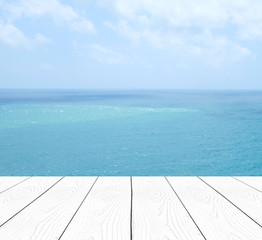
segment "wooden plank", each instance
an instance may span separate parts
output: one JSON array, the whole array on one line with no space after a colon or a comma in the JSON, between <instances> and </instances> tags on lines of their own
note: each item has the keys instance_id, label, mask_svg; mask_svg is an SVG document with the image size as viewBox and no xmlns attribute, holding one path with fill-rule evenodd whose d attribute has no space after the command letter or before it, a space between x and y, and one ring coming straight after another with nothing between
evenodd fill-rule
<instances>
[{"instance_id":1,"label":"wooden plank","mask_svg":"<svg viewBox=\"0 0 262 240\"><path fill-rule=\"evenodd\" d=\"M130 239L130 208L131 198L130 177L100 177L72 221L68 226L61 238L63 240L67 239L70 240L82 240L86 239L113 240L119 239L124 240Z\"/></svg>"},{"instance_id":2,"label":"wooden plank","mask_svg":"<svg viewBox=\"0 0 262 240\"><path fill-rule=\"evenodd\" d=\"M243 182L243 183L247 184L251 187L255 188L257 190L262 192L262 177L233 177L236 179Z\"/></svg>"},{"instance_id":3,"label":"wooden plank","mask_svg":"<svg viewBox=\"0 0 262 240\"><path fill-rule=\"evenodd\" d=\"M152 240L163 239L174 239L189 240L204 239L200 232L187 212L164 177L133 177L133 233L134 239Z\"/></svg>"},{"instance_id":4,"label":"wooden plank","mask_svg":"<svg viewBox=\"0 0 262 240\"><path fill-rule=\"evenodd\" d=\"M256 240L261 239L262 233L262 228L245 215L228 201L207 185L199 179L195 177L168 177L168 179L175 190L181 199L203 233L206 239L218 240L225 239L235 239Z\"/></svg>"},{"instance_id":5,"label":"wooden plank","mask_svg":"<svg viewBox=\"0 0 262 240\"><path fill-rule=\"evenodd\" d=\"M0 229L0 240L22 239L24 240L33 239L48 239L46 240L58 239L81 203L89 191L95 181L96 177L67 177L62 180L40 198L40 199L29 206L6 224Z\"/></svg>"},{"instance_id":6,"label":"wooden plank","mask_svg":"<svg viewBox=\"0 0 262 240\"><path fill-rule=\"evenodd\" d=\"M24 181L29 178L27 177L0 177L0 195L3 192Z\"/></svg>"},{"instance_id":7,"label":"wooden plank","mask_svg":"<svg viewBox=\"0 0 262 240\"><path fill-rule=\"evenodd\" d=\"M54 184L62 177L32 177L26 181L5 192L0 195L0 226L3 224L27 205L38 197Z\"/></svg>"},{"instance_id":8,"label":"wooden plank","mask_svg":"<svg viewBox=\"0 0 262 240\"><path fill-rule=\"evenodd\" d=\"M204 181L214 188L228 199L239 208L249 216L256 221L262 226L262 193L238 181L231 177L201 177Z\"/></svg>"}]
</instances>

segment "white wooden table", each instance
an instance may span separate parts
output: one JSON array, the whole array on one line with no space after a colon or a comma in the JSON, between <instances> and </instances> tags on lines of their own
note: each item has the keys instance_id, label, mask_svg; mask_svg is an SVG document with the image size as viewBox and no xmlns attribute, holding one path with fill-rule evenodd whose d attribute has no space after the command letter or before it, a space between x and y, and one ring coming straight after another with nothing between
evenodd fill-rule
<instances>
[{"instance_id":1,"label":"white wooden table","mask_svg":"<svg viewBox=\"0 0 262 240\"><path fill-rule=\"evenodd\" d=\"M262 177L0 177L0 240L50 240L54 239L71 240L125 240L129 239L138 240L157 240L192 239L225 240L229 239L262 240Z\"/></svg>"}]
</instances>

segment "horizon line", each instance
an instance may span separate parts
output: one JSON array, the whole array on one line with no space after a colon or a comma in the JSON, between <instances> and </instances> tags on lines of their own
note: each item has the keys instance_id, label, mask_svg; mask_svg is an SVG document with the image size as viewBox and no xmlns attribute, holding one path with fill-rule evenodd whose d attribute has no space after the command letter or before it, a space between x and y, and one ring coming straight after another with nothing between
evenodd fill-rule
<instances>
[{"instance_id":1,"label":"horizon line","mask_svg":"<svg viewBox=\"0 0 262 240\"><path fill-rule=\"evenodd\" d=\"M201 88L29 88L23 88L25 87L19 88L1 88L0 86L0 90L58 90L65 91L69 90L86 91L262 91L262 87L261 89L249 88Z\"/></svg>"}]
</instances>

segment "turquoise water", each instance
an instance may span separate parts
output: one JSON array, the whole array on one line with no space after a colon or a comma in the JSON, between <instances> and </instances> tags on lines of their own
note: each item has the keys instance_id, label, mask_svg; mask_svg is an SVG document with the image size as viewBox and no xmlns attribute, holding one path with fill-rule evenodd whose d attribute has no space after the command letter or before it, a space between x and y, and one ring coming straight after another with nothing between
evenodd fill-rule
<instances>
[{"instance_id":1,"label":"turquoise water","mask_svg":"<svg viewBox=\"0 0 262 240\"><path fill-rule=\"evenodd\" d=\"M179 175L183 176L192 175L262 175L262 92L256 91L126 91L80 91L0 90L0 175Z\"/></svg>"}]
</instances>

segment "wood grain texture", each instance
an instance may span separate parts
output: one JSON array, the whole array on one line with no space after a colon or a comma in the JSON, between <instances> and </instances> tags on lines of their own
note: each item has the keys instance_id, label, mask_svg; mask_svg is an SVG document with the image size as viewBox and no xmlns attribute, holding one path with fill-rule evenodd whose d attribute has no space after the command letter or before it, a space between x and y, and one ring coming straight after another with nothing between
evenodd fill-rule
<instances>
[{"instance_id":1,"label":"wood grain texture","mask_svg":"<svg viewBox=\"0 0 262 240\"><path fill-rule=\"evenodd\" d=\"M0 194L4 191L5 191L10 188L14 186L27 179L29 177L0 177Z\"/></svg>"},{"instance_id":2,"label":"wood grain texture","mask_svg":"<svg viewBox=\"0 0 262 240\"><path fill-rule=\"evenodd\" d=\"M172 239L191 240L204 239L203 237L181 203L164 177L134 177L133 180L133 239L153 240L164 239Z\"/></svg>"},{"instance_id":3,"label":"wood grain texture","mask_svg":"<svg viewBox=\"0 0 262 240\"><path fill-rule=\"evenodd\" d=\"M234 177L237 179L243 182L244 183L245 183L256 189L257 189L257 190L262 192L262 177Z\"/></svg>"},{"instance_id":4,"label":"wood grain texture","mask_svg":"<svg viewBox=\"0 0 262 240\"><path fill-rule=\"evenodd\" d=\"M226 239L232 239L255 240L261 239L262 233L262 228L255 223L224 198L211 188L199 179L195 177L168 177L168 179L176 191L201 230L206 238L207 239L217 240Z\"/></svg>"},{"instance_id":5,"label":"wood grain texture","mask_svg":"<svg viewBox=\"0 0 262 240\"><path fill-rule=\"evenodd\" d=\"M130 206L131 200L130 177L100 177L97 181L72 221L61 238L63 240L67 239L72 240L124 240L130 239Z\"/></svg>"},{"instance_id":6,"label":"wood grain texture","mask_svg":"<svg viewBox=\"0 0 262 240\"><path fill-rule=\"evenodd\" d=\"M40 198L40 199L29 206L6 224L0 229L0 239L3 240L17 240L15 239L24 240L52 240L58 239L82 201L95 181L96 177L67 177L62 180Z\"/></svg>"},{"instance_id":7,"label":"wood grain texture","mask_svg":"<svg viewBox=\"0 0 262 240\"><path fill-rule=\"evenodd\" d=\"M231 177L201 177L204 181L214 188L222 194L234 204L243 211L256 221L262 226L262 193L253 189L246 185L238 181Z\"/></svg>"},{"instance_id":8,"label":"wood grain texture","mask_svg":"<svg viewBox=\"0 0 262 240\"><path fill-rule=\"evenodd\" d=\"M29 179L20 184L1 194L0 195L0 225L1 225L31 202L44 192L59 180L62 177L33 177Z\"/></svg>"}]
</instances>

